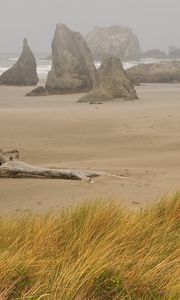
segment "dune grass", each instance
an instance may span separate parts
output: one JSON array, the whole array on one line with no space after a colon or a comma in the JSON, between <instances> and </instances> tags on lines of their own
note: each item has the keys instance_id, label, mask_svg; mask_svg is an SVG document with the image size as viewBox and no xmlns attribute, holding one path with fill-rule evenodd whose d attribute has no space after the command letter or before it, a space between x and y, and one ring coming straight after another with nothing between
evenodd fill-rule
<instances>
[{"instance_id":1,"label":"dune grass","mask_svg":"<svg viewBox=\"0 0 180 300\"><path fill-rule=\"evenodd\" d=\"M35 300L41 299L64 300L109 300L130 299L134 300L161 299L176 300L180 299L180 271L179 267L180 249L180 193L169 199L165 199L152 207L136 213L122 209L116 203L100 201L84 204L72 210L64 210L55 214L40 216L29 214L22 216L0 217L0 300L22 299Z\"/></svg>"}]
</instances>

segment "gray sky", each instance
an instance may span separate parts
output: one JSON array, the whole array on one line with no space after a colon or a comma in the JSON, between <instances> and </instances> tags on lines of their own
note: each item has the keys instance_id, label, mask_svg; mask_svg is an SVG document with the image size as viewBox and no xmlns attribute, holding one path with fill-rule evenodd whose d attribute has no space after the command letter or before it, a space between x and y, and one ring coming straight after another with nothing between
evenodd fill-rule
<instances>
[{"instance_id":1,"label":"gray sky","mask_svg":"<svg viewBox=\"0 0 180 300\"><path fill-rule=\"evenodd\" d=\"M140 40L143 49L158 47L166 50L170 44L180 47L180 0L0 0L0 52L13 52L20 51L23 37L27 37L32 48L36 52L50 52L51 42L56 22L65 23L73 29L85 33L92 29L95 25L106 26L117 24L131 27L138 36Z\"/></svg>"}]
</instances>

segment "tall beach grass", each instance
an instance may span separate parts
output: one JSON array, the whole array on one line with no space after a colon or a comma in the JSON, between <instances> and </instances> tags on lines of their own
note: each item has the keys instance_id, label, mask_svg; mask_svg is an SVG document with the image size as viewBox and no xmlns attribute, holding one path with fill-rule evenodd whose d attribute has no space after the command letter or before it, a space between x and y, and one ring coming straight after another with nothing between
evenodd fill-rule
<instances>
[{"instance_id":1,"label":"tall beach grass","mask_svg":"<svg viewBox=\"0 0 180 300\"><path fill-rule=\"evenodd\" d=\"M128 300L159 299L176 300L180 299L180 194L178 193L170 199L165 199L147 209L136 212L124 210L117 203L106 201L98 201L81 205L73 209L65 210L57 213L42 216L27 214L22 216L0 217L0 300L26 299L31 300L46 299L51 300Z\"/></svg>"}]
</instances>

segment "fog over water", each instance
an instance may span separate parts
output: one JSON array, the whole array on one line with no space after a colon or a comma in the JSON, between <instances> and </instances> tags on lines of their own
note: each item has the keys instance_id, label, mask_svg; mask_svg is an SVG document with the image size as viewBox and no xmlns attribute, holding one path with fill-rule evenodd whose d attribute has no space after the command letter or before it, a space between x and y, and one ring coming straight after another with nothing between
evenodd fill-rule
<instances>
[{"instance_id":1,"label":"fog over water","mask_svg":"<svg viewBox=\"0 0 180 300\"><path fill-rule=\"evenodd\" d=\"M18 52L21 50L22 40L26 35L32 48L36 52L50 52L50 46L56 22L61 22L65 23L73 29L85 33L92 29L95 25L102 26L107 26L115 24L131 27L139 37L142 49L155 48L167 49L169 45L180 46L180 19L179 15L180 7L180 0L0 0L0 52Z\"/></svg>"}]
</instances>

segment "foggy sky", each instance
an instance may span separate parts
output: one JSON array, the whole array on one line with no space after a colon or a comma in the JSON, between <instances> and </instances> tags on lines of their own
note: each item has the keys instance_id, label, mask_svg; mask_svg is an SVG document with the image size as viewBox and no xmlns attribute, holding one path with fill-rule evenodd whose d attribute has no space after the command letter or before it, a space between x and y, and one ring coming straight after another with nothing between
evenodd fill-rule
<instances>
[{"instance_id":1,"label":"foggy sky","mask_svg":"<svg viewBox=\"0 0 180 300\"><path fill-rule=\"evenodd\" d=\"M169 45L180 46L180 0L0 0L0 52L13 52L20 51L22 44L22 38L27 37L34 52L50 52L52 39L56 23L60 22L68 25L72 29L85 33L92 29L95 25L102 26L107 26L117 24L130 27L139 37L142 49L159 48L167 50Z\"/></svg>"}]
</instances>

